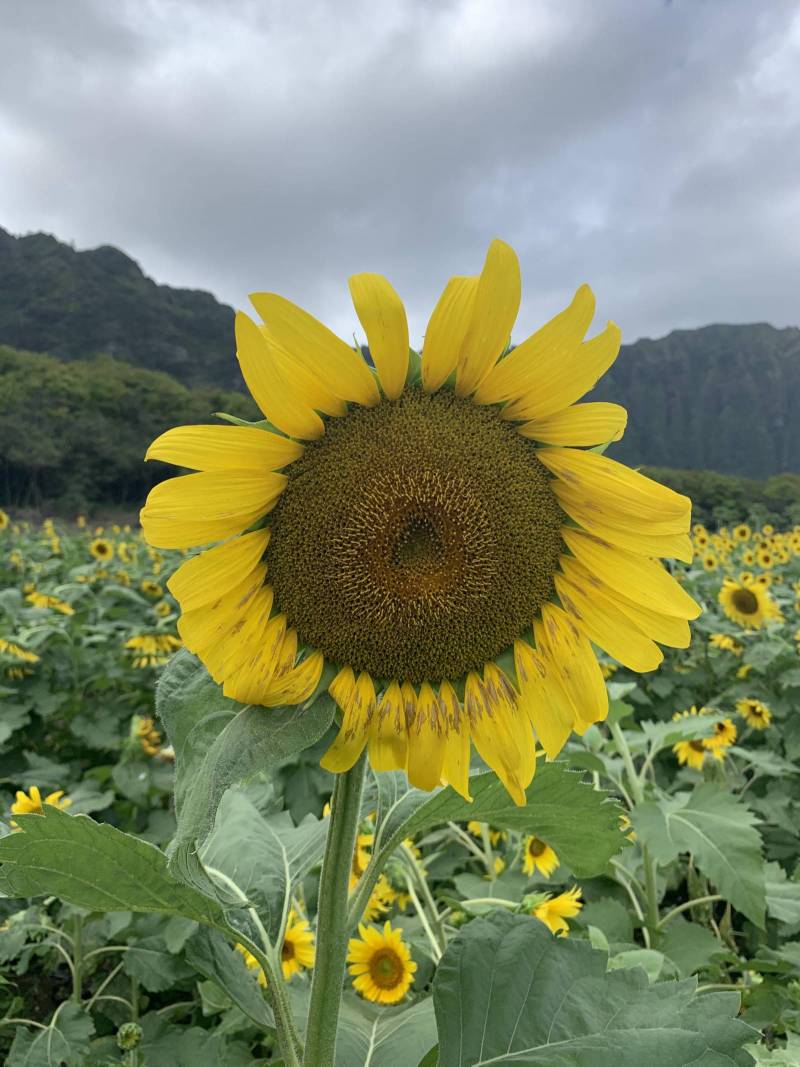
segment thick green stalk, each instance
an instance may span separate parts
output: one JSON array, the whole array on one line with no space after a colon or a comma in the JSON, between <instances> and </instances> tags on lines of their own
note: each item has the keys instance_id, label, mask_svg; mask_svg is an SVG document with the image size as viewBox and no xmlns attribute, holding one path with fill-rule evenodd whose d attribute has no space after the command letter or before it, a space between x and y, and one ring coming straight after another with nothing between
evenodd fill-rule
<instances>
[{"instance_id":1,"label":"thick green stalk","mask_svg":"<svg viewBox=\"0 0 800 1067\"><path fill-rule=\"evenodd\" d=\"M655 948L660 936L660 921L657 886L656 865L648 849L642 845L645 891L645 921L648 938L648 947ZM636 770L629 747L622 731L616 722L609 722L608 726L624 765L630 792L634 804L641 804L645 798L642 780Z\"/></svg>"},{"instance_id":2,"label":"thick green stalk","mask_svg":"<svg viewBox=\"0 0 800 1067\"><path fill-rule=\"evenodd\" d=\"M304 1058L305 1067L333 1067L337 1029L347 953L349 880L358 827L366 762L365 753L351 770L336 777L333 794L331 815L321 873L317 923L317 941Z\"/></svg>"}]
</instances>

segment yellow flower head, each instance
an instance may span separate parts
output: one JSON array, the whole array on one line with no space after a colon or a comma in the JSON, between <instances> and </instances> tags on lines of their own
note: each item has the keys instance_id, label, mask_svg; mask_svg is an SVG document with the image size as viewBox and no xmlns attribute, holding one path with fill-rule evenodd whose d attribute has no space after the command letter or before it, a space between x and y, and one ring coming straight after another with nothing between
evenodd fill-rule
<instances>
[{"instance_id":1,"label":"yellow flower head","mask_svg":"<svg viewBox=\"0 0 800 1067\"><path fill-rule=\"evenodd\" d=\"M43 803L64 810L71 805L71 798L65 795L64 790L59 790L49 793L42 802L40 790L35 786L31 786L27 793L21 790L16 791L16 799L11 806L11 812L16 815L33 814L43 814Z\"/></svg>"},{"instance_id":2,"label":"yellow flower head","mask_svg":"<svg viewBox=\"0 0 800 1067\"><path fill-rule=\"evenodd\" d=\"M709 643L714 647L724 651L728 651L736 655L740 655L743 651L743 646L736 641L732 636L720 633L715 633L710 636Z\"/></svg>"},{"instance_id":3,"label":"yellow flower head","mask_svg":"<svg viewBox=\"0 0 800 1067\"><path fill-rule=\"evenodd\" d=\"M89 545L89 551L94 558L99 561L107 561L114 557L114 547L110 540L98 537L93 540Z\"/></svg>"},{"instance_id":4,"label":"yellow flower head","mask_svg":"<svg viewBox=\"0 0 800 1067\"><path fill-rule=\"evenodd\" d=\"M767 621L781 619L780 611L763 585L757 581L747 582L736 581L730 578L725 578L718 599L726 615L734 622L748 629L758 629L765 625Z\"/></svg>"},{"instance_id":5,"label":"yellow flower head","mask_svg":"<svg viewBox=\"0 0 800 1067\"><path fill-rule=\"evenodd\" d=\"M581 889L575 885L571 889L555 897L549 897L533 908L532 914L549 928L551 932L557 936L566 936L570 930L566 919L575 917L584 905L581 899Z\"/></svg>"},{"instance_id":6,"label":"yellow flower head","mask_svg":"<svg viewBox=\"0 0 800 1067\"><path fill-rule=\"evenodd\" d=\"M727 748L735 742L737 735L737 729L732 720L727 718L714 724L711 737L703 739L704 745L712 751L719 748Z\"/></svg>"},{"instance_id":7,"label":"yellow flower head","mask_svg":"<svg viewBox=\"0 0 800 1067\"><path fill-rule=\"evenodd\" d=\"M673 746L673 750L681 766L685 765L695 770L702 770L707 756L714 758L719 758L716 753L724 751L721 749L709 750L702 739L687 741L680 741Z\"/></svg>"},{"instance_id":8,"label":"yellow flower head","mask_svg":"<svg viewBox=\"0 0 800 1067\"><path fill-rule=\"evenodd\" d=\"M714 571L718 569L719 563L718 557L712 552L706 552L702 558L702 562L704 570L709 571Z\"/></svg>"},{"instance_id":9,"label":"yellow flower head","mask_svg":"<svg viewBox=\"0 0 800 1067\"><path fill-rule=\"evenodd\" d=\"M770 569L774 566L776 561L774 553L768 547L760 547L756 553L756 561L759 566L764 569Z\"/></svg>"},{"instance_id":10,"label":"yellow flower head","mask_svg":"<svg viewBox=\"0 0 800 1067\"><path fill-rule=\"evenodd\" d=\"M214 545L184 562L167 584L183 610L179 633L232 699L269 706L303 703L317 689L326 662L338 669L328 689L343 714L339 735L321 761L329 772L346 772L366 748L376 770L404 770L413 785L426 791L446 782L467 798L471 744L516 800L522 804L535 769L536 743L553 759L574 729L578 734L607 715L608 699L593 643L634 671L652 671L663 658L656 642L685 648L698 607L656 559L691 559L690 500L592 449L622 436L628 415L615 403L576 404L616 359L622 335L614 323L584 341L594 314L594 296L584 284L564 311L513 349L508 343L521 301L520 266L513 248L495 239L480 274L450 279L430 319L421 356L410 351L406 310L388 280L374 273L351 277L350 288L372 363L302 309L272 292L251 297L264 325L239 312L234 325L242 375L271 426L191 426L169 430L152 444L146 456L197 472L162 482L151 491L140 517L145 536L155 548L185 550ZM514 658L513 677L498 665L504 654ZM230 637L238 655L218 655Z\"/></svg>"},{"instance_id":11,"label":"yellow flower head","mask_svg":"<svg viewBox=\"0 0 800 1067\"><path fill-rule=\"evenodd\" d=\"M140 584L141 591L153 599L157 599L163 596L163 587L158 583L149 579L143 579Z\"/></svg>"},{"instance_id":12,"label":"yellow flower head","mask_svg":"<svg viewBox=\"0 0 800 1067\"><path fill-rule=\"evenodd\" d=\"M54 596L43 594L35 590L27 593L26 601L36 608L48 610L54 610L66 615L74 615L74 608L68 603Z\"/></svg>"},{"instance_id":13,"label":"yellow flower head","mask_svg":"<svg viewBox=\"0 0 800 1067\"><path fill-rule=\"evenodd\" d=\"M488 834L490 843L493 848L497 847L501 842L507 839L508 835L506 831L487 827ZM477 838L481 838L483 834L483 824L479 821L471 820L467 822L467 829L470 834Z\"/></svg>"},{"instance_id":14,"label":"yellow flower head","mask_svg":"<svg viewBox=\"0 0 800 1067\"><path fill-rule=\"evenodd\" d=\"M4 654L21 662L30 663L36 663L40 661L40 657L35 653L25 649L13 642L0 638L0 653Z\"/></svg>"},{"instance_id":15,"label":"yellow flower head","mask_svg":"<svg viewBox=\"0 0 800 1067\"><path fill-rule=\"evenodd\" d=\"M732 531L734 540L735 540L741 543L749 541L752 535L752 532L750 528L747 524L738 524Z\"/></svg>"},{"instance_id":16,"label":"yellow flower head","mask_svg":"<svg viewBox=\"0 0 800 1067\"><path fill-rule=\"evenodd\" d=\"M386 877L383 873L378 879L368 901L361 919L362 922L371 922L389 910L397 894Z\"/></svg>"},{"instance_id":17,"label":"yellow flower head","mask_svg":"<svg viewBox=\"0 0 800 1067\"><path fill-rule=\"evenodd\" d=\"M170 657L182 644L180 639L171 634L153 633L136 635L128 640L124 647L132 654L134 667L141 668L160 666L167 662Z\"/></svg>"},{"instance_id":18,"label":"yellow flower head","mask_svg":"<svg viewBox=\"0 0 800 1067\"><path fill-rule=\"evenodd\" d=\"M370 833L358 833L351 864L349 887L351 891L355 888L368 865L371 858L374 834Z\"/></svg>"},{"instance_id":19,"label":"yellow flower head","mask_svg":"<svg viewBox=\"0 0 800 1067\"><path fill-rule=\"evenodd\" d=\"M750 698L737 701L736 708L739 713L745 720L749 726L756 730L765 730L770 724L772 715L768 706L759 700Z\"/></svg>"},{"instance_id":20,"label":"yellow flower head","mask_svg":"<svg viewBox=\"0 0 800 1067\"><path fill-rule=\"evenodd\" d=\"M159 753L163 738L152 717L148 716L136 716L134 720L134 731L142 749L148 756L154 756Z\"/></svg>"},{"instance_id":21,"label":"yellow flower head","mask_svg":"<svg viewBox=\"0 0 800 1067\"><path fill-rule=\"evenodd\" d=\"M538 870L545 878L549 878L558 866L560 861L552 848L536 836L528 836L523 843L523 870L525 874L532 875Z\"/></svg>"},{"instance_id":22,"label":"yellow flower head","mask_svg":"<svg viewBox=\"0 0 800 1067\"><path fill-rule=\"evenodd\" d=\"M298 916L293 909L289 914L288 922L281 950L281 962L284 981L289 981L293 975L299 973L304 969L313 968L315 958L314 935L310 928L308 921Z\"/></svg>"},{"instance_id":23,"label":"yellow flower head","mask_svg":"<svg viewBox=\"0 0 800 1067\"><path fill-rule=\"evenodd\" d=\"M0 531L7 529L10 524L10 518L8 514L2 509L0 509Z\"/></svg>"},{"instance_id":24,"label":"yellow flower head","mask_svg":"<svg viewBox=\"0 0 800 1067\"><path fill-rule=\"evenodd\" d=\"M407 944L402 940L402 928L393 928L387 919L382 931L359 923L359 938L353 938L349 940L347 960L354 987L366 1000L382 1004L396 1004L404 998L412 983L418 965L412 960Z\"/></svg>"}]
</instances>

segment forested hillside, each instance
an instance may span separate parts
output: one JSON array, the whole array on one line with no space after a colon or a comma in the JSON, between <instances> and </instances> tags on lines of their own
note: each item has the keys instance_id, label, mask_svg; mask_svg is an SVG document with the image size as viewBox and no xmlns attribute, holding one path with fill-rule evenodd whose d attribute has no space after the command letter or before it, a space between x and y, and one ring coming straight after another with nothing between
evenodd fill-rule
<instances>
[{"instance_id":1,"label":"forested hillside","mask_svg":"<svg viewBox=\"0 0 800 1067\"><path fill-rule=\"evenodd\" d=\"M118 249L108 246L80 252L44 233L15 237L0 228L0 342L15 348L48 353L63 360L83 359L102 352L144 368L167 372L188 386L242 387L236 363L232 361L233 311L206 292L158 285L144 274L138 264Z\"/></svg>"},{"instance_id":2,"label":"forested hillside","mask_svg":"<svg viewBox=\"0 0 800 1067\"><path fill-rule=\"evenodd\" d=\"M110 423L112 406L125 424L119 432L120 448L130 448L132 478L134 455L141 456L162 411L164 426L185 420L177 411L210 412L208 394L188 393L178 383L191 389L244 390L234 352L233 311L208 293L156 285L125 253L108 246L80 252L44 233L15 238L0 228L0 345L49 354L53 359L44 362L6 352L0 374L12 373L12 381L1 380L0 441L13 441L25 410L41 421L52 404L51 386L60 398L63 382L79 383L105 394L102 404ZM704 469L757 479L800 469L800 329L755 325L712 325L696 330L677 330L658 340L644 339L623 347L616 363L591 397L618 401L628 408L630 419L624 440L614 446L613 455L629 463L689 470ZM104 497L108 480L87 475L84 465L71 475L76 493L92 487L96 500ZM37 470L30 492L34 498L53 486L51 463L25 458ZM10 474L13 453L3 450L7 500L21 493L19 477ZM137 390L153 394L147 402L149 414L133 415ZM69 376L59 376L56 361L82 361ZM172 377L142 378L118 361ZM28 382L18 363L20 359L44 380ZM52 437L48 424L41 429L34 454ZM78 417L79 399L72 397L75 407L67 436L85 416ZM99 355L113 356L117 362L83 363ZM128 476L110 492L117 498ZM21 388L26 399L11 400ZM227 401L228 409L245 400ZM167 397L180 397L176 407Z\"/></svg>"}]
</instances>

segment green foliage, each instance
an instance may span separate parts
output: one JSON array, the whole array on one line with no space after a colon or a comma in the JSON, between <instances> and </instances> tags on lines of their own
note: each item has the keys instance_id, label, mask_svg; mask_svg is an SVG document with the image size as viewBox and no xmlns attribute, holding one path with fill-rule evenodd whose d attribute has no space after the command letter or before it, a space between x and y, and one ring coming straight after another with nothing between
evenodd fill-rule
<instances>
[{"instance_id":1,"label":"green foliage","mask_svg":"<svg viewBox=\"0 0 800 1067\"><path fill-rule=\"evenodd\" d=\"M774 475L764 480L742 476L740 472L724 474L702 469L674 469L663 466L649 466L644 468L645 474L691 498L693 519L710 527L751 519L759 523L768 522L780 527L800 522L800 473L785 473Z\"/></svg>"},{"instance_id":2,"label":"green foliage","mask_svg":"<svg viewBox=\"0 0 800 1067\"><path fill-rule=\"evenodd\" d=\"M143 464L144 452L155 437L175 424L210 423L213 411L226 410L250 420L260 417L253 403L243 395L210 387L190 389L166 374L136 367L107 356L64 363L54 357L0 347L0 497L6 505L39 506L46 501L73 515L99 502L130 507L139 506L151 487L174 469L162 463Z\"/></svg>"},{"instance_id":3,"label":"green foliage","mask_svg":"<svg viewBox=\"0 0 800 1067\"><path fill-rule=\"evenodd\" d=\"M517 1064L521 1067L636 1067L647 1062L663 1067L685 1067L687 1063L716 1062L712 1057L744 1067L754 1061L741 1047L755 1036L750 1027L736 1020L738 997L730 993L696 996L694 981L651 984L639 968L607 972L606 956L583 942L554 939L535 918L497 913L471 923L447 949L439 966L433 988L440 1045L438 1067L474 1067Z\"/></svg>"}]
</instances>

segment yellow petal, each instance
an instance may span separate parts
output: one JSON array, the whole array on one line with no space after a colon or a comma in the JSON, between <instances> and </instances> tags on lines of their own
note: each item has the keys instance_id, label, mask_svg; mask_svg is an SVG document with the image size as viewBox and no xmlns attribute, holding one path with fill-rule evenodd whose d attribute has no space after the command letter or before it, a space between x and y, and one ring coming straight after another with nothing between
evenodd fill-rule
<instances>
[{"instance_id":1,"label":"yellow petal","mask_svg":"<svg viewBox=\"0 0 800 1067\"><path fill-rule=\"evenodd\" d=\"M580 345L569 354L558 357L549 353L542 359L539 372L529 388L503 410L503 417L517 420L543 418L564 409L586 394L613 363L618 354L621 341L621 332L614 322L609 322L605 330L591 340Z\"/></svg>"},{"instance_id":2,"label":"yellow petal","mask_svg":"<svg viewBox=\"0 0 800 1067\"><path fill-rule=\"evenodd\" d=\"M471 803L472 799L469 789L470 754L471 744L467 718L462 711L456 694L451 684L445 681L440 685L440 697L448 728L448 733L442 769L442 781L449 785L465 799Z\"/></svg>"},{"instance_id":3,"label":"yellow petal","mask_svg":"<svg viewBox=\"0 0 800 1067\"><path fill-rule=\"evenodd\" d=\"M243 532L249 526L272 509L287 481L285 475L269 472L228 470L203 472L166 480L152 489L140 514L140 519L147 541L152 545L163 548L192 547L218 541Z\"/></svg>"},{"instance_id":4,"label":"yellow petal","mask_svg":"<svg viewBox=\"0 0 800 1067\"><path fill-rule=\"evenodd\" d=\"M519 639L514 642L515 668L521 689L520 707L527 715L534 731L548 759L554 759L562 749L572 731L574 722L574 712L571 702L557 679L555 670L539 650L532 649L526 642Z\"/></svg>"},{"instance_id":5,"label":"yellow petal","mask_svg":"<svg viewBox=\"0 0 800 1067\"><path fill-rule=\"evenodd\" d=\"M652 526L647 524L623 526L611 524L607 510L599 507L593 502L577 502L575 495L561 483L557 482L553 485L561 507L571 519L605 541L632 552L650 557L676 558L691 563L694 554L691 539L687 533L652 533Z\"/></svg>"},{"instance_id":6,"label":"yellow petal","mask_svg":"<svg viewBox=\"0 0 800 1067\"><path fill-rule=\"evenodd\" d=\"M493 404L516 399L533 389L540 375L546 380L550 368L571 355L579 346L593 318L595 307L595 298L589 286L584 284L576 292L570 305L520 344L492 369L475 393L476 403Z\"/></svg>"},{"instance_id":7,"label":"yellow petal","mask_svg":"<svg viewBox=\"0 0 800 1067\"><path fill-rule=\"evenodd\" d=\"M333 394L316 375L278 344L269 332L266 327L260 327L272 349L278 366L283 378L292 384L308 405L315 410L339 418L347 413L347 403Z\"/></svg>"},{"instance_id":8,"label":"yellow petal","mask_svg":"<svg viewBox=\"0 0 800 1067\"><path fill-rule=\"evenodd\" d=\"M589 642L578 630L567 614L557 605L545 603L542 608L542 619L533 623L537 646L544 645L549 660L555 669L558 679L572 702L576 715L576 729L581 732L581 723L586 725L606 719L608 708L608 696L601 670Z\"/></svg>"},{"instance_id":9,"label":"yellow petal","mask_svg":"<svg viewBox=\"0 0 800 1067\"><path fill-rule=\"evenodd\" d=\"M316 439L324 434L324 426L320 418L302 395L297 385L285 376L267 335L244 312L237 312L235 320L235 331L237 346L237 355L244 379L250 392L267 419L283 433L303 439Z\"/></svg>"},{"instance_id":10,"label":"yellow petal","mask_svg":"<svg viewBox=\"0 0 800 1067\"><path fill-rule=\"evenodd\" d=\"M423 682L416 702L416 716L408 725L408 753L407 774L411 785L422 790L429 791L437 787L440 783L447 739L447 731L443 708L440 706L438 696L428 682Z\"/></svg>"},{"instance_id":11,"label":"yellow petal","mask_svg":"<svg viewBox=\"0 0 800 1067\"><path fill-rule=\"evenodd\" d=\"M258 564L254 570L237 586L229 591L222 593L213 601L204 604L200 607L183 613L177 624L178 631L188 650L199 655L201 651L214 643L238 621L248 604L263 585L266 574L266 565Z\"/></svg>"},{"instance_id":12,"label":"yellow petal","mask_svg":"<svg viewBox=\"0 0 800 1067\"><path fill-rule=\"evenodd\" d=\"M264 700L265 706L294 705L308 699L318 686L324 664L324 655L319 651L315 651L303 661L271 684Z\"/></svg>"},{"instance_id":13,"label":"yellow petal","mask_svg":"<svg viewBox=\"0 0 800 1067\"><path fill-rule=\"evenodd\" d=\"M406 313L402 301L390 283L381 275L369 273L360 273L349 278L350 291L359 320L366 333L368 345L384 393L388 399L397 399L403 391L407 377L409 354L409 339Z\"/></svg>"},{"instance_id":14,"label":"yellow petal","mask_svg":"<svg viewBox=\"0 0 800 1067\"><path fill-rule=\"evenodd\" d=\"M449 280L432 314L425 333L421 367L423 386L428 393L439 389L457 366L460 351L470 324L479 280L477 276L456 276Z\"/></svg>"},{"instance_id":15,"label":"yellow petal","mask_svg":"<svg viewBox=\"0 0 800 1067\"><path fill-rule=\"evenodd\" d=\"M242 703L262 704L266 698L270 683L275 673L277 664L286 630L286 616L281 614L267 620L247 659L233 672L226 674L223 680L223 694ZM213 658L213 651L209 658Z\"/></svg>"},{"instance_id":16,"label":"yellow petal","mask_svg":"<svg viewBox=\"0 0 800 1067\"><path fill-rule=\"evenodd\" d=\"M652 639L670 647L687 648L691 641L691 632L688 622L684 619L654 611L623 596L616 589L606 588L610 598L619 609L634 622L636 626Z\"/></svg>"},{"instance_id":17,"label":"yellow petal","mask_svg":"<svg viewBox=\"0 0 800 1067\"><path fill-rule=\"evenodd\" d=\"M360 756L367 741L368 729L375 710L376 699L372 679L366 672L362 672L351 690L345 706L342 706L343 720L338 736L326 752L321 761L321 767L333 773L341 773L351 768Z\"/></svg>"},{"instance_id":18,"label":"yellow petal","mask_svg":"<svg viewBox=\"0 0 800 1067\"><path fill-rule=\"evenodd\" d=\"M223 681L236 673L240 667L255 657L263 646L263 637L272 606L273 594L271 587L261 587L226 633L208 649L203 651L203 660L215 681Z\"/></svg>"},{"instance_id":19,"label":"yellow petal","mask_svg":"<svg viewBox=\"0 0 800 1067\"><path fill-rule=\"evenodd\" d=\"M371 407L380 400L380 394L374 378L363 357L310 314L281 296L271 293L255 293L250 296L254 306L279 344L321 381L336 397Z\"/></svg>"},{"instance_id":20,"label":"yellow petal","mask_svg":"<svg viewBox=\"0 0 800 1067\"><path fill-rule=\"evenodd\" d=\"M602 402L590 402L569 407L553 415L526 423L518 431L524 436L548 444L567 446L592 446L618 440L623 436L627 421L627 411L620 405Z\"/></svg>"},{"instance_id":21,"label":"yellow petal","mask_svg":"<svg viewBox=\"0 0 800 1067\"><path fill-rule=\"evenodd\" d=\"M500 704L491 707L483 682L475 672L470 672L466 679L464 707L469 720L471 736L476 749L483 760L498 776L515 803L522 806L525 802L525 788L528 783L523 783L520 775L522 759L518 744L516 731L512 729L506 709Z\"/></svg>"},{"instance_id":22,"label":"yellow petal","mask_svg":"<svg viewBox=\"0 0 800 1067\"><path fill-rule=\"evenodd\" d=\"M614 460L595 452L568 448L553 447L538 450L537 455L541 462L571 490L577 492L583 500L594 501L621 516L629 516L634 520L657 523L659 533L685 533L688 529L691 511L691 502L688 497L683 496Z\"/></svg>"},{"instance_id":23,"label":"yellow petal","mask_svg":"<svg viewBox=\"0 0 800 1067\"><path fill-rule=\"evenodd\" d=\"M214 600L246 579L260 561L269 541L269 529L254 531L201 553L183 563L167 582L167 587L179 603L184 613Z\"/></svg>"},{"instance_id":24,"label":"yellow petal","mask_svg":"<svg viewBox=\"0 0 800 1067\"><path fill-rule=\"evenodd\" d=\"M685 619L695 619L700 613L700 608L660 563L603 543L589 534L567 527L562 527L562 538L569 549L582 564L602 581L631 600L659 613Z\"/></svg>"},{"instance_id":25,"label":"yellow petal","mask_svg":"<svg viewBox=\"0 0 800 1067\"><path fill-rule=\"evenodd\" d=\"M394 680L386 689L370 725L369 743L369 761L375 771L405 770L407 759L407 735L405 714L400 685Z\"/></svg>"},{"instance_id":26,"label":"yellow petal","mask_svg":"<svg viewBox=\"0 0 800 1067\"><path fill-rule=\"evenodd\" d=\"M176 427L165 432L151 444L145 456L145 460L158 460L199 471L238 469L275 470L286 466L302 455L303 446L297 442L261 429L248 427L195 425Z\"/></svg>"},{"instance_id":27,"label":"yellow petal","mask_svg":"<svg viewBox=\"0 0 800 1067\"><path fill-rule=\"evenodd\" d=\"M562 564L565 574L555 574L555 585L563 606L586 636L620 663L632 670L642 673L653 670L663 661L663 654L655 644L590 581L587 573L585 578L577 568L571 568L569 559L563 559Z\"/></svg>"},{"instance_id":28,"label":"yellow petal","mask_svg":"<svg viewBox=\"0 0 800 1067\"><path fill-rule=\"evenodd\" d=\"M519 262L514 249L496 238L490 244L475 295L471 321L461 348L457 370L456 391L459 396L471 395L493 367L508 343L518 313L521 297L521 282Z\"/></svg>"}]
</instances>

